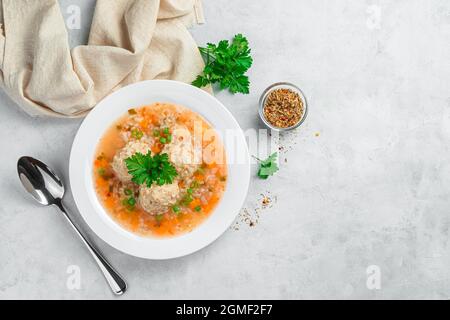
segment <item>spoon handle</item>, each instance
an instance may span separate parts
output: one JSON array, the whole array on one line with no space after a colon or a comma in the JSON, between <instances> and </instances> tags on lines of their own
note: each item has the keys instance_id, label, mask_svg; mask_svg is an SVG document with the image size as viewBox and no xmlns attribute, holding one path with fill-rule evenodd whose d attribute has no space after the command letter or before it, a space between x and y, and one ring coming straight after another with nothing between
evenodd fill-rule
<instances>
[{"instance_id":1,"label":"spoon handle","mask_svg":"<svg viewBox=\"0 0 450 320\"><path fill-rule=\"evenodd\" d=\"M127 287L126 283L120 275L114 269L98 250L91 242L77 227L71 218L61 201L57 201L55 204L64 214L64 215L70 223L73 228L86 246L99 267L112 290L114 294L118 295L122 295L126 291Z\"/></svg>"}]
</instances>

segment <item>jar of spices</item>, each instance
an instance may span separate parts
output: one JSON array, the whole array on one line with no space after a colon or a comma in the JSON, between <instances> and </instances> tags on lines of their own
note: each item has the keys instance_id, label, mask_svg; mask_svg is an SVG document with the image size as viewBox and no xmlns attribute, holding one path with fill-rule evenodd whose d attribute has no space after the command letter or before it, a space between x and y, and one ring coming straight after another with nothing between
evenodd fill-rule
<instances>
[{"instance_id":1,"label":"jar of spices","mask_svg":"<svg viewBox=\"0 0 450 320\"><path fill-rule=\"evenodd\" d=\"M263 93L259 102L259 114L263 122L270 128L277 131L286 131L294 129L300 126L304 121L307 115L308 108L306 99L302 91L296 86L290 83L284 82L280 82L269 86Z\"/></svg>"}]
</instances>

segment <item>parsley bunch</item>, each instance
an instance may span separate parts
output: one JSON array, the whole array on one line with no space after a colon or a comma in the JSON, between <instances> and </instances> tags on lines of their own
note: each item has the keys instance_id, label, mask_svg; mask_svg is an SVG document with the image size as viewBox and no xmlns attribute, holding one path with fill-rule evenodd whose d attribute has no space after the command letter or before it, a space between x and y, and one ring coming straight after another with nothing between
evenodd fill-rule
<instances>
[{"instance_id":1,"label":"parsley bunch","mask_svg":"<svg viewBox=\"0 0 450 320\"><path fill-rule=\"evenodd\" d=\"M252 64L253 60L250 54L251 51L246 38L241 34L237 34L230 44L228 40L223 40L217 44L208 43L206 47L198 47L205 60L205 67L203 71L192 83L194 86L203 87L209 84L218 83L221 90L228 88L231 93L239 93L249 94L249 79L245 74Z\"/></svg>"},{"instance_id":2,"label":"parsley bunch","mask_svg":"<svg viewBox=\"0 0 450 320\"><path fill-rule=\"evenodd\" d=\"M150 151L145 155L139 152L124 160L129 173L132 177L132 181L138 185L145 184L149 187L154 183L160 186L166 184L170 184L178 174L174 166L169 161L168 153L157 154L152 157Z\"/></svg>"},{"instance_id":3,"label":"parsley bunch","mask_svg":"<svg viewBox=\"0 0 450 320\"><path fill-rule=\"evenodd\" d=\"M279 168L277 164L277 156L278 154L276 152L272 154L265 160L261 160L257 158L255 158L259 161L260 167L258 171L258 176L262 179L267 179L268 177L272 175L279 170Z\"/></svg>"}]
</instances>

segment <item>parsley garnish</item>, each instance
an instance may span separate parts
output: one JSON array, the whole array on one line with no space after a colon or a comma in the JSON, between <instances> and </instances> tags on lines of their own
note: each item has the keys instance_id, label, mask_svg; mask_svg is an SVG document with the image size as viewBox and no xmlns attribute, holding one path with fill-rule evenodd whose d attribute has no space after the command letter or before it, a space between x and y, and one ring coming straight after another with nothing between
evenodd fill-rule
<instances>
[{"instance_id":1,"label":"parsley garnish","mask_svg":"<svg viewBox=\"0 0 450 320\"><path fill-rule=\"evenodd\" d=\"M255 157L259 162L260 166L259 170L258 171L258 176L262 179L266 179L270 176L272 175L279 170L279 168L277 164L277 156L278 154L276 152L272 154L265 160L261 160Z\"/></svg>"},{"instance_id":2,"label":"parsley garnish","mask_svg":"<svg viewBox=\"0 0 450 320\"><path fill-rule=\"evenodd\" d=\"M250 54L251 51L248 45L248 41L241 33L235 36L230 44L228 40L223 40L217 44L208 43L206 47L198 47L205 60L205 67L203 71L192 83L194 86L203 87L209 84L218 83L221 90L228 88L231 93L239 93L249 94L249 79L245 74L252 64L253 60Z\"/></svg>"},{"instance_id":3,"label":"parsley garnish","mask_svg":"<svg viewBox=\"0 0 450 320\"><path fill-rule=\"evenodd\" d=\"M128 169L128 173L132 176L132 181L139 185L146 184L148 188L154 183L160 186L166 184L170 184L178 174L175 168L169 161L168 153L157 154L152 157L150 151L145 155L139 152L124 160Z\"/></svg>"}]
</instances>

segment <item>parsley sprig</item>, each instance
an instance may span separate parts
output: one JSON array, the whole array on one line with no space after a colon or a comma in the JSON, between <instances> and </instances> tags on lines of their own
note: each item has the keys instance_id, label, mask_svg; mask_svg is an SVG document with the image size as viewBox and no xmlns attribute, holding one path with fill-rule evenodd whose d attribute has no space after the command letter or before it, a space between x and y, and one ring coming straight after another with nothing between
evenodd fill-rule
<instances>
[{"instance_id":1,"label":"parsley sprig","mask_svg":"<svg viewBox=\"0 0 450 320\"><path fill-rule=\"evenodd\" d=\"M169 161L168 154L165 153L152 156L150 151L145 155L139 152L124 160L129 173L132 177L133 182L139 185L146 184L148 188L154 183L160 186L166 184L170 184L178 174L174 166Z\"/></svg>"},{"instance_id":2,"label":"parsley sprig","mask_svg":"<svg viewBox=\"0 0 450 320\"><path fill-rule=\"evenodd\" d=\"M258 176L262 179L269 179L267 178L277 172L279 168L277 164L277 158L278 154L276 152L272 154L265 160L261 160L255 157L259 162L260 166L259 170L258 171Z\"/></svg>"},{"instance_id":3,"label":"parsley sprig","mask_svg":"<svg viewBox=\"0 0 450 320\"><path fill-rule=\"evenodd\" d=\"M245 74L254 61L250 55L250 50L247 39L241 34L237 34L230 44L228 40L223 40L217 44L208 43L206 47L198 47L205 60L205 67L202 73L193 81L192 85L199 87L203 87L209 84L218 83L221 90L228 88L231 93L240 93L249 94L249 79Z\"/></svg>"}]
</instances>

